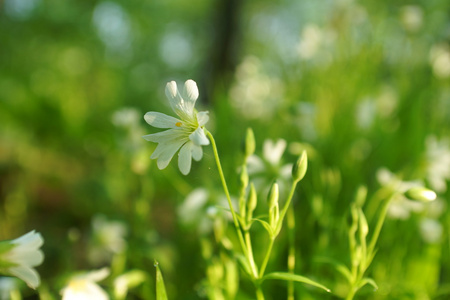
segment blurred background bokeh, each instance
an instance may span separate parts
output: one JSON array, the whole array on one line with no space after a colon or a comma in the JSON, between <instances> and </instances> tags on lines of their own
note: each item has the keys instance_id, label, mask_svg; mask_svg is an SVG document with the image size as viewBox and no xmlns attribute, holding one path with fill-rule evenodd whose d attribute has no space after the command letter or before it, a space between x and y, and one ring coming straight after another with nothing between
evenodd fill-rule
<instances>
[{"instance_id":1,"label":"blurred background bokeh","mask_svg":"<svg viewBox=\"0 0 450 300\"><path fill-rule=\"evenodd\" d=\"M366 213L371 224L376 216L377 204L369 200L386 182L419 180L439 194L433 206L416 206L400 202L391 212L382 231L377 256L369 272L380 286L377 292L364 288L359 299L448 299L450 295L450 217L448 211L450 168L450 4L448 0L397 1L315 0L191 0L131 0L123 1L67 0L0 0L0 239L13 239L34 228L43 234L46 260L39 269L43 283L39 291L41 299L60 299L59 292L73 273L108 266L113 275L102 285L113 294L114 278L138 269L146 275L129 286L127 299L154 299L154 258L161 264L170 299L219 298L211 271L218 227L211 218L223 197L211 149L206 148L204 160L194 164L189 176L181 175L174 161L162 172L149 157L156 146L141 139L142 135L157 132L142 119L146 111L172 113L164 95L165 83L194 79L200 88L199 109L210 111L209 130L215 135L232 192L237 195L237 171L246 126L254 128L258 155L267 161L265 169L254 176L263 185L278 177L282 183L286 164L293 162L302 149L307 149L310 163L306 178L301 182L294 200L297 223L296 237L298 262L296 271L331 287L332 296L303 285L296 285L297 299L337 299L345 293L345 284L331 266L315 261L321 255L349 263L346 230L349 206L359 185L368 186L369 196ZM286 246L281 242L268 269L285 269ZM268 299L285 299L285 283L267 285ZM253 291L243 277L235 299L253 299ZM24 299L38 299L35 291L23 289Z\"/></svg>"}]
</instances>

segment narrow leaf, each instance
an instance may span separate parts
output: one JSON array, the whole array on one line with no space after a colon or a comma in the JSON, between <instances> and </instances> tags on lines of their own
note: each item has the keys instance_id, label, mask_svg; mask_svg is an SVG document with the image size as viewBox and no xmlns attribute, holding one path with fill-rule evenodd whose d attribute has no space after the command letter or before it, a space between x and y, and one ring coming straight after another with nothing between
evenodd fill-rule
<instances>
[{"instance_id":1,"label":"narrow leaf","mask_svg":"<svg viewBox=\"0 0 450 300\"><path fill-rule=\"evenodd\" d=\"M275 273L270 273L264 276L261 280L261 282L268 279L274 279L288 281L292 281L305 283L322 289L328 292L331 292L331 290L324 286L306 277L299 275L283 272L273 272Z\"/></svg>"},{"instance_id":2,"label":"narrow leaf","mask_svg":"<svg viewBox=\"0 0 450 300\"><path fill-rule=\"evenodd\" d=\"M270 237L273 237L274 236L274 232L273 232L272 228L269 223L263 220L254 218L253 220L256 221L260 222L266 230L268 233Z\"/></svg>"},{"instance_id":3,"label":"narrow leaf","mask_svg":"<svg viewBox=\"0 0 450 300\"><path fill-rule=\"evenodd\" d=\"M168 299L164 283L163 277L159 267L159 263L155 260L154 265L156 268L156 299L159 300L168 300Z\"/></svg>"},{"instance_id":4,"label":"narrow leaf","mask_svg":"<svg viewBox=\"0 0 450 300\"><path fill-rule=\"evenodd\" d=\"M319 262L330 264L335 268L335 270L345 277L350 284L353 280L352 275L348 267L341 263L331 258L325 257L322 257L315 259Z\"/></svg>"},{"instance_id":5,"label":"narrow leaf","mask_svg":"<svg viewBox=\"0 0 450 300\"><path fill-rule=\"evenodd\" d=\"M374 280L370 278L366 278L368 277L364 278L360 281L360 282L357 288L359 289L366 285L372 285L370 286L374 287L374 291L378 290L378 286Z\"/></svg>"}]
</instances>

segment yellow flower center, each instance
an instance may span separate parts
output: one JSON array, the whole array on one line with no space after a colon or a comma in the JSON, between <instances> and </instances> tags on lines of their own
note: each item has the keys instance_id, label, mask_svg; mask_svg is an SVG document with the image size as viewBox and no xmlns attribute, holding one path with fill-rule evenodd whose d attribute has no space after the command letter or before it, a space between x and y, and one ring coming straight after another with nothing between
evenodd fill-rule
<instances>
[{"instance_id":1,"label":"yellow flower center","mask_svg":"<svg viewBox=\"0 0 450 300\"><path fill-rule=\"evenodd\" d=\"M175 125L178 127L181 127L182 123L181 122L177 122Z\"/></svg>"}]
</instances>

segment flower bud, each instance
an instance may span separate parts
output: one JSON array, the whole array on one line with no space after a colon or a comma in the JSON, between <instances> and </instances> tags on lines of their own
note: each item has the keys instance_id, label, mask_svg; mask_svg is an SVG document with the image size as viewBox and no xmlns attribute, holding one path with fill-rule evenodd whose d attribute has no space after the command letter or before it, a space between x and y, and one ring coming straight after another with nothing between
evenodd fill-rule
<instances>
[{"instance_id":1,"label":"flower bud","mask_svg":"<svg viewBox=\"0 0 450 300\"><path fill-rule=\"evenodd\" d=\"M246 166L244 165L243 164L242 169L240 175L240 179L241 187L242 189L246 189L248 185L249 179L249 178Z\"/></svg>"},{"instance_id":2,"label":"flower bud","mask_svg":"<svg viewBox=\"0 0 450 300\"><path fill-rule=\"evenodd\" d=\"M409 189L409 190L405 192L405 196L410 199L424 202L428 202L432 201L436 199L436 194L434 191L427 189L423 187L414 187Z\"/></svg>"},{"instance_id":3,"label":"flower bud","mask_svg":"<svg viewBox=\"0 0 450 300\"><path fill-rule=\"evenodd\" d=\"M247 158L253 154L255 150L255 139L253 131L250 127L247 129L245 140L245 150L244 148L245 153L244 153L246 158Z\"/></svg>"},{"instance_id":4,"label":"flower bud","mask_svg":"<svg viewBox=\"0 0 450 300\"><path fill-rule=\"evenodd\" d=\"M253 213L256 207L257 203L257 194L254 186L253 183L251 183L250 188L247 205L247 222L250 222L253 216Z\"/></svg>"},{"instance_id":5,"label":"flower bud","mask_svg":"<svg viewBox=\"0 0 450 300\"><path fill-rule=\"evenodd\" d=\"M305 150L304 149L302 153L294 165L292 171L292 176L294 180L294 181L298 182L298 181L302 180L306 173L307 169L307 154Z\"/></svg>"},{"instance_id":6,"label":"flower bud","mask_svg":"<svg viewBox=\"0 0 450 300\"><path fill-rule=\"evenodd\" d=\"M275 206L278 206L279 192L279 187L277 183L275 182L274 182L269 192L268 199L269 210Z\"/></svg>"}]
</instances>

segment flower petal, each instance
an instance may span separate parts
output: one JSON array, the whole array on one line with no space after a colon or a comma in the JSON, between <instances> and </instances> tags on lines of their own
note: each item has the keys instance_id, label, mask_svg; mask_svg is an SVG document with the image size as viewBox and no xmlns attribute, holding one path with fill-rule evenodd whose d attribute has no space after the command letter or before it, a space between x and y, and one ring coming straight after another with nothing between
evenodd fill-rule
<instances>
[{"instance_id":1,"label":"flower petal","mask_svg":"<svg viewBox=\"0 0 450 300\"><path fill-rule=\"evenodd\" d=\"M197 145L193 144L192 151L192 156L194 160L199 161L200 161L203 155L203 152L202 147Z\"/></svg>"},{"instance_id":2,"label":"flower petal","mask_svg":"<svg viewBox=\"0 0 450 300\"><path fill-rule=\"evenodd\" d=\"M172 158L176 152L186 141L185 139L181 140L177 140L172 143L166 144L159 144L158 147L160 147L164 151L158 156L157 165L159 169L164 169L170 162Z\"/></svg>"},{"instance_id":3,"label":"flower petal","mask_svg":"<svg viewBox=\"0 0 450 300\"><path fill-rule=\"evenodd\" d=\"M267 140L264 142L263 149L263 155L265 159L273 165L275 165L279 163L287 145L286 141L282 139L280 139L275 143L274 144L271 140Z\"/></svg>"},{"instance_id":4,"label":"flower petal","mask_svg":"<svg viewBox=\"0 0 450 300\"><path fill-rule=\"evenodd\" d=\"M17 266L19 267L15 267L9 268L9 272L13 275L21 279L26 282L29 287L35 289L39 286L40 282L40 278L38 273L33 269L29 267L21 266Z\"/></svg>"},{"instance_id":5,"label":"flower petal","mask_svg":"<svg viewBox=\"0 0 450 300\"><path fill-rule=\"evenodd\" d=\"M193 108L197 99L198 99L199 93L197 85L195 81L191 80L187 80L185 83L184 88L184 95L186 96L185 100L191 104Z\"/></svg>"},{"instance_id":6,"label":"flower petal","mask_svg":"<svg viewBox=\"0 0 450 300\"><path fill-rule=\"evenodd\" d=\"M203 126L208 122L209 118L208 112L206 111L201 111L203 112L198 112L197 115L197 119L199 126Z\"/></svg>"},{"instance_id":7,"label":"flower petal","mask_svg":"<svg viewBox=\"0 0 450 300\"><path fill-rule=\"evenodd\" d=\"M199 146L204 145L209 145L210 142L209 141L204 132L203 128L199 127L190 135L189 134L189 138L194 144Z\"/></svg>"},{"instance_id":8,"label":"flower petal","mask_svg":"<svg viewBox=\"0 0 450 300\"><path fill-rule=\"evenodd\" d=\"M181 149L178 155L178 162L179 168L182 174L186 175L190 172L192 160L192 149L193 143L191 142L187 142Z\"/></svg>"},{"instance_id":9,"label":"flower petal","mask_svg":"<svg viewBox=\"0 0 450 300\"><path fill-rule=\"evenodd\" d=\"M171 140L176 139L178 139L186 137L186 135L181 129L177 128L175 129L171 129L153 134L144 135L143 137L145 140L157 143L166 143Z\"/></svg>"},{"instance_id":10,"label":"flower petal","mask_svg":"<svg viewBox=\"0 0 450 300\"><path fill-rule=\"evenodd\" d=\"M42 251L41 250L31 249L20 249L14 248L11 252L7 257L10 261L14 262L20 265L30 266L32 267L40 265L43 261L44 259L44 255Z\"/></svg>"},{"instance_id":11,"label":"flower petal","mask_svg":"<svg viewBox=\"0 0 450 300\"><path fill-rule=\"evenodd\" d=\"M147 112L144 117L145 121L150 125L154 127L161 128L177 128L176 124L181 122L180 120L162 113L156 112Z\"/></svg>"}]
</instances>

